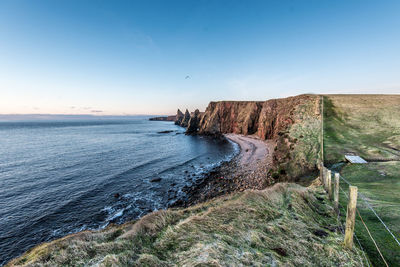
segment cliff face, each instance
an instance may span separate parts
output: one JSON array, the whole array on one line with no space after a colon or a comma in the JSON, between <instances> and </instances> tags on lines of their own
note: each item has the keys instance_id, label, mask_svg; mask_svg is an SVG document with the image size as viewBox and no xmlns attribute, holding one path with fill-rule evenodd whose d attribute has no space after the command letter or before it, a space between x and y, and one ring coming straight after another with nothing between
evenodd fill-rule
<instances>
[{"instance_id":1,"label":"cliff face","mask_svg":"<svg viewBox=\"0 0 400 267\"><path fill-rule=\"evenodd\" d=\"M255 101L231 101L211 102L208 106L204 114L201 119L200 124L199 134L214 135L229 133L233 133L247 135L255 134L262 139L273 139L277 137L279 132L286 129L290 125L294 123L294 113L297 107L315 97L313 96L302 95L300 96L292 97L281 99L274 99L263 102Z\"/></svg>"},{"instance_id":2,"label":"cliff face","mask_svg":"<svg viewBox=\"0 0 400 267\"><path fill-rule=\"evenodd\" d=\"M208 106L200 121L198 133L206 135L218 135L228 133L233 133L247 135L257 135L261 140L271 139L275 140L277 145L273 156L276 169L274 175L284 179L289 175L292 177L298 177L308 172L315 170L319 159L320 137L321 128L319 107L320 103L319 101L320 97L315 95L302 95L298 96L280 99L275 99L264 101L231 101L211 102Z\"/></svg>"},{"instance_id":3,"label":"cliff face","mask_svg":"<svg viewBox=\"0 0 400 267\"><path fill-rule=\"evenodd\" d=\"M223 101L219 102L211 102L208 106L204 114L201 119L199 127L199 134L214 135L228 133L232 133L248 135L256 132L258 128L258 121L259 115L263 102L239 101Z\"/></svg>"}]
</instances>

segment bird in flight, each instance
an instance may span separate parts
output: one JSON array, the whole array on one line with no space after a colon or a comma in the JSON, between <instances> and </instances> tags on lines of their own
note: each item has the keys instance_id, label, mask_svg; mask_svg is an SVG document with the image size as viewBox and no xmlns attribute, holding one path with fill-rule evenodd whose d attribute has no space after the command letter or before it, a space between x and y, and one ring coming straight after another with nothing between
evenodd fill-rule
<instances>
[{"instance_id":1,"label":"bird in flight","mask_svg":"<svg viewBox=\"0 0 400 267\"><path fill-rule=\"evenodd\" d=\"M185 79L189 79L191 77L187 75L185 78Z\"/></svg>"}]
</instances>

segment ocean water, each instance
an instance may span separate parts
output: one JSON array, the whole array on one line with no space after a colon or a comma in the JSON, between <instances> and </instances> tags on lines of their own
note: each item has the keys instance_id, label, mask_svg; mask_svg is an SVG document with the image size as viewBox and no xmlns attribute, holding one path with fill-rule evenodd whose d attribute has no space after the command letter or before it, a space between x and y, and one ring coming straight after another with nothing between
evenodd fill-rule
<instances>
[{"instance_id":1,"label":"ocean water","mask_svg":"<svg viewBox=\"0 0 400 267\"><path fill-rule=\"evenodd\" d=\"M238 150L236 145L226 141L224 142L205 137L183 135L184 129L169 122L149 121L143 118L118 120L97 120L0 122L0 266L28 249L42 242L51 240L72 233L87 229L101 229L112 223L119 223L138 218L151 211L166 208L180 197L185 197L181 190L185 186L190 186L206 172L223 161L229 160ZM167 130L171 133L158 133ZM161 177L160 181L151 181Z\"/></svg>"}]
</instances>

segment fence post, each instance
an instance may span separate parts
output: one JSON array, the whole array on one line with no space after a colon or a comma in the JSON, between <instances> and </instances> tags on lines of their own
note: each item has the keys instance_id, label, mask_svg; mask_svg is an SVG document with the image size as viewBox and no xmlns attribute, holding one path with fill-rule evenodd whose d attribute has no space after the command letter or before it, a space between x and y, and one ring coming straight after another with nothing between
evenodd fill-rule
<instances>
[{"instance_id":1,"label":"fence post","mask_svg":"<svg viewBox=\"0 0 400 267\"><path fill-rule=\"evenodd\" d=\"M337 213L339 210L339 196L340 176L339 176L340 174L336 172L335 174L334 187L334 206Z\"/></svg>"},{"instance_id":2,"label":"fence post","mask_svg":"<svg viewBox=\"0 0 400 267\"><path fill-rule=\"evenodd\" d=\"M353 238L355 222L355 218L357 201L357 194L358 188L355 186L349 186L349 200L347 208L346 225L345 237L344 242L345 247L352 249L353 243Z\"/></svg>"},{"instance_id":3,"label":"fence post","mask_svg":"<svg viewBox=\"0 0 400 267\"><path fill-rule=\"evenodd\" d=\"M328 191L328 177L331 176L331 171L326 168L325 177L324 188L327 193Z\"/></svg>"},{"instance_id":4,"label":"fence post","mask_svg":"<svg viewBox=\"0 0 400 267\"><path fill-rule=\"evenodd\" d=\"M320 176L320 180L322 184L323 182L323 176L324 168L323 163L320 163L319 168Z\"/></svg>"},{"instance_id":5,"label":"fence post","mask_svg":"<svg viewBox=\"0 0 400 267\"><path fill-rule=\"evenodd\" d=\"M327 177L327 192L330 200L332 200L332 175L331 170L328 170Z\"/></svg>"}]
</instances>

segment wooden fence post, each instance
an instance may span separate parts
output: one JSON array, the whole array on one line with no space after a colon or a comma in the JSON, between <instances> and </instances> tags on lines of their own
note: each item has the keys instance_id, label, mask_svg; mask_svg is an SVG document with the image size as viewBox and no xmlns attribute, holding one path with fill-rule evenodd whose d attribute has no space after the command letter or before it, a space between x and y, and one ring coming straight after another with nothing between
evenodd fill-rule
<instances>
[{"instance_id":1,"label":"wooden fence post","mask_svg":"<svg viewBox=\"0 0 400 267\"><path fill-rule=\"evenodd\" d=\"M353 243L353 238L355 222L356 209L357 201L357 194L358 188L355 186L349 186L349 200L347 208L346 225L345 237L344 242L345 247L352 249Z\"/></svg>"},{"instance_id":2,"label":"wooden fence post","mask_svg":"<svg viewBox=\"0 0 400 267\"><path fill-rule=\"evenodd\" d=\"M332 176L331 175L331 171L326 168L325 177L324 188L327 193L328 191L328 177Z\"/></svg>"},{"instance_id":3,"label":"wooden fence post","mask_svg":"<svg viewBox=\"0 0 400 267\"><path fill-rule=\"evenodd\" d=\"M332 200L332 175L331 170L328 170L327 177L327 192L330 200Z\"/></svg>"},{"instance_id":4,"label":"wooden fence post","mask_svg":"<svg viewBox=\"0 0 400 267\"><path fill-rule=\"evenodd\" d=\"M324 168L323 163L320 163L319 168L320 176L320 180L322 184L323 182L323 174Z\"/></svg>"},{"instance_id":5,"label":"wooden fence post","mask_svg":"<svg viewBox=\"0 0 400 267\"><path fill-rule=\"evenodd\" d=\"M339 210L339 193L340 179L340 175L339 173L335 173L334 188L334 206L337 213Z\"/></svg>"}]
</instances>

